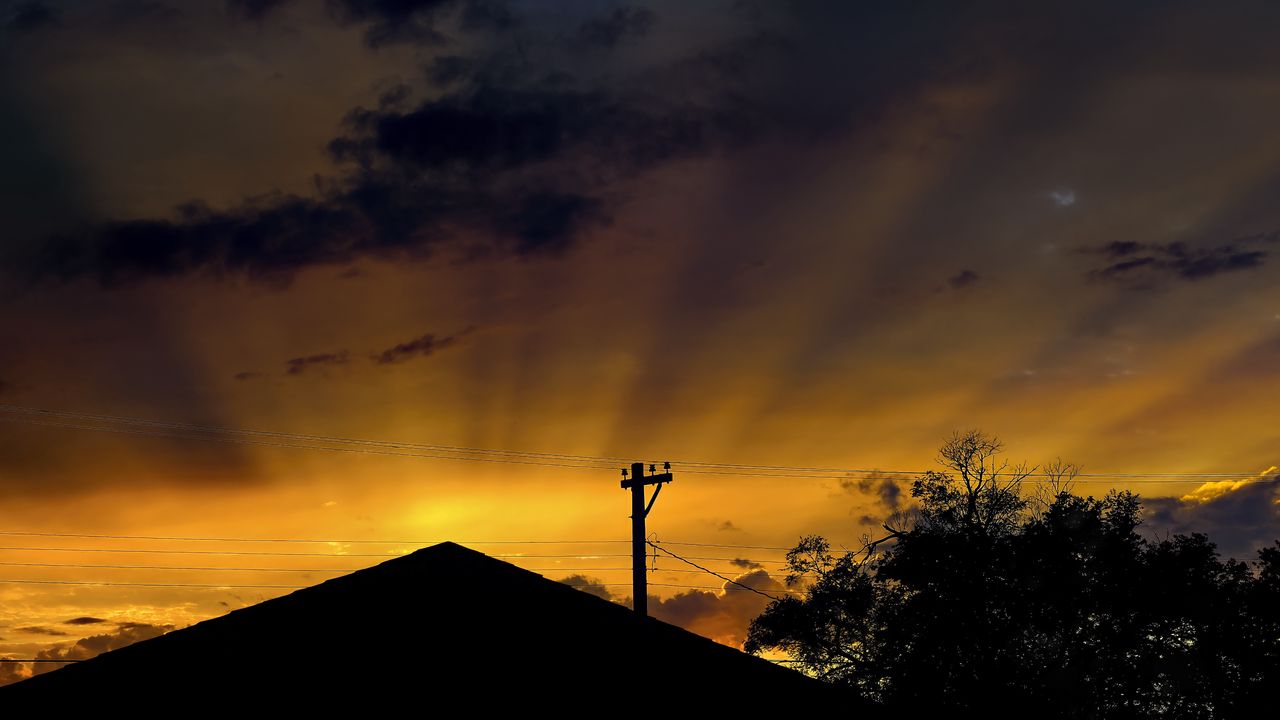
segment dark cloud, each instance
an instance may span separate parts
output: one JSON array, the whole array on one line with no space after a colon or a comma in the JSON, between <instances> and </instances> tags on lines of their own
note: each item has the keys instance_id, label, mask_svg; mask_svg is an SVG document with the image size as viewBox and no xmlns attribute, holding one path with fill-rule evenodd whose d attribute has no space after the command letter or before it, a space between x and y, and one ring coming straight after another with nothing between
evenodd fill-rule
<instances>
[{"instance_id":1,"label":"dark cloud","mask_svg":"<svg viewBox=\"0 0 1280 720\"><path fill-rule=\"evenodd\" d=\"M33 252L30 259L40 274L66 280L84 276L96 277L106 287L149 279L203 273L214 276L241 275L275 285L286 285L296 271L309 266L345 264L360 257L424 257L466 228L495 241L485 251L508 251L527 257L563 252L587 228L607 221L599 200L581 194L509 187L485 189L483 179L464 187L399 171L380 173L370 169L328 188L319 198L284 197L258 200L228 211L213 211L195 202L178 209L174 218L111 222L81 231L54 236Z\"/></svg>"},{"instance_id":2,"label":"dark cloud","mask_svg":"<svg viewBox=\"0 0 1280 720\"><path fill-rule=\"evenodd\" d=\"M762 565L752 560L740 558L735 558L730 561L730 564L746 570L752 570L763 569Z\"/></svg>"},{"instance_id":3,"label":"dark cloud","mask_svg":"<svg viewBox=\"0 0 1280 720\"><path fill-rule=\"evenodd\" d=\"M696 590L680 593L666 600L650 596L649 607L651 616L729 645L742 647L751 620L758 616L771 601L768 597L730 583L725 583L722 592ZM736 582L764 593L781 596L785 588L765 571L757 569L735 578Z\"/></svg>"},{"instance_id":4,"label":"dark cloud","mask_svg":"<svg viewBox=\"0 0 1280 720\"><path fill-rule=\"evenodd\" d=\"M723 532L739 532L742 530L730 520L725 520L717 525L717 530Z\"/></svg>"},{"instance_id":5,"label":"dark cloud","mask_svg":"<svg viewBox=\"0 0 1280 720\"><path fill-rule=\"evenodd\" d=\"M438 337L434 334L429 333L407 342L401 343L373 355L372 359L379 364L394 364L420 357L429 357L435 353L449 348L455 345L463 338L472 332L474 328L469 328L452 336Z\"/></svg>"},{"instance_id":6,"label":"dark cloud","mask_svg":"<svg viewBox=\"0 0 1280 720\"><path fill-rule=\"evenodd\" d=\"M120 0L112 3L99 3L105 6L104 19L122 29L148 25L150 30L165 26L189 16L182 8L182 4L163 0Z\"/></svg>"},{"instance_id":7,"label":"dark cloud","mask_svg":"<svg viewBox=\"0 0 1280 720\"><path fill-rule=\"evenodd\" d=\"M340 23L364 28L370 46L415 42L435 57L411 92L399 87L369 108L355 108L327 147L338 166L308 196L274 195L217 210L196 202L177 208L170 217L107 221L53 238L28 257L39 278L95 277L107 284L200 273L243 276L282 284L301 268L348 263L359 258L422 259L449 247L472 259L503 252L529 258L560 254L608 224L615 208L640 191L630 181L661 166L778 139L796 150L881 123L903 102L916 102L923 87L988 83L1013 66L1045 88L1089 74L1108 58L1128 50L1150 23L1148 13L1116 7L1100 27L1088 13L1064 7L1024 9L1013 3L978 4L991 12L967 11L964 3L790 2L719 14L693 39L656 21L654 12L641 4L610 8L601 16L568 9L521 20L508 4L489 0L328 0L329 13ZM1189 278L1258 265L1263 259L1258 248L1178 255L1169 245L1097 270L1101 278L1162 269ZM601 57L596 48L666 31L652 43L670 50L640 58ZM236 0L232 5L240 14L265 15L283 3L266 0ZM920 131L949 139L946 128ZM952 281L971 282L964 272Z\"/></svg>"},{"instance_id":8,"label":"dark cloud","mask_svg":"<svg viewBox=\"0 0 1280 720\"><path fill-rule=\"evenodd\" d=\"M574 574L560 580L560 582L603 599L612 601L616 600L615 596L611 593L600 578L590 577L583 574Z\"/></svg>"},{"instance_id":9,"label":"dark cloud","mask_svg":"<svg viewBox=\"0 0 1280 720\"><path fill-rule=\"evenodd\" d=\"M377 364L384 365L401 363L415 358L428 357L438 352L454 347L466 337L475 331L476 327L469 327L450 336L440 336L430 333L369 355L370 359ZM336 352L325 353L296 357L285 361L286 373L290 375L301 375L313 369L321 369L349 364L350 354L345 350ZM247 381L270 377L267 373L245 371L232 376L239 381Z\"/></svg>"},{"instance_id":10,"label":"dark cloud","mask_svg":"<svg viewBox=\"0 0 1280 720\"><path fill-rule=\"evenodd\" d=\"M64 621L64 624L73 625L85 625L105 623L107 621L103 619L89 616L81 616Z\"/></svg>"},{"instance_id":11,"label":"dark cloud","mask_svg":"<svg viewBox=\"0 0 1280 720\"><path fill-rule=\"evenodd\" d=\"M76 233L57 235L37 251L37 259L44 272L64 278L94 274L107 286L153 277L165 277L205 271L217 274L239 273L271 282L285 282L297 268L307 265L346 262L360 253L361 245L372 242L369 233L375 233L349 196L334 195L322 200L287 197L260 198L231 211L214 211L196 202L179 207L173 219L112 222Z\"/></svg>"},{"instance_id":12,"label":"dark cloud","mask_svg":"<svg viewBox=\"0 0 1280 720\"><path fill-rule=\"evenodd\" d=\"M59 12L46 3L34 0L32 1L19 3L9 14L7 25L10 31L17 33L25 33L56 25L59 21Z\"/></svg>"},{"instance_id":13,"label":"dark cloud","mask_svg":"<svg viewBox=\"0 0 1280 720\"><path fill-rule=\"evenodd\" d=\"M249 371L245 371L234 374L233 379L240 381L246 381L266 378L270 376L266 373ZM290 372L293 372L293 367L291 364L289 367Z\"/></svg>"},{"instance_id":14,"label":"dark cloud","mask_svg":"<svg viewBox=\"0 0 1280 720\"><path fill-rule=\"evenodd\" d=\"M426 77L431 85L440 87L448 86L468 76L475 68L475 62L470 58L457 55L442 55L435 58L426 68Z\"/></svg>"},{"instance_id":15,"label":"dark cloud","mask_svg":"<svg viewBox=\"0 0 1280 720\"><path fill-rule=\"evenodd\" d=\"M1095 279L1143 286L1170 279L1195 281L1226 273L1260 268L1268 258L1267 246L1280 242L1280 233L1272 232L1243 236L1229 242L1211 246L1193 246L1183 242L1149 243L1130 241L1117 241L1094 247L1086 248L1085 252L1103 258L1106 264L1090 271L1089 275Z\"/></svg>"},{"instance_id":16,"label":"dark cloud","mask_svg":"<svg viewBox=\"0 0 1280 720\"><path fill-rule=\"evenodd\" d=\"M26 626L15 628L16 631L26 633L53 636L67 636L69 633L57 629L44 626Z\"/></svg>"},{"instance_id":17,"label":"dark cloud","mask_svg":"<svg viewBox=\"0 0 1280 720\"><path fill-rule=\"evenodd\" d=\"M406 108L411 91L400 87L385 95L374 109L355 108L328 149L337 166L332 176L317 178L314 196L270 194L219 210L195 200L176 208L170 217L110 221L60 234L27 251L20 264L34 265L36 278L96 278L105 286L200 273L214 277L239 276L278 285L286 284L300 268L347 264L359 258L422 259L447 246L475 259L498 253L530 258L564 253L585 236L611 222L610 207L627 199L620 183L660 165L748 142L770 123L792 117L779 107L769 114L760 105L772 102L745 85L752 69L766 66L778 47L738 38L671 62L638 68L619 78L596 77L554 31L515 34L437 59L428 73L435 82L450 82L450 91ZM360 3L343 1L332 4L343 21L372 23L375 35L409 32L414 22L447 18L463 33L488 5L461 1ZM644 13L625 15L632 23Z\"/></svg>"},{"instance_id":18,"label":"dark cloud","mask_svg":"<svg viewBox=\"0 0 1280 720\"><path fill-rule=\"evenodd\" d=\"M149 623L135 622L121 622L117 624L118 629L117 634L127 638L131 635L156 633L155 635L163 634L175 628L171 625L158 626ZM136 638L133 642L139 641Z\"/></svg>"},{"instance_id":19,"label":"dark cloud","mask_svg":"<svg viewBox=\"0 0 1280 720\"><path fill-rule=\"evenodd\" d=\"M502 219L497 228L518 239L513 248L520 256L557 255L567 250L579 233L580 229L595 221L601 221L605 219L601 211L602 203L597 199L579 195L560 193L536 193L522 199L514 212L498 216Z\"/></svg>"},{"instance_id":20,"label":"dark cloud","mask_svg":"<svg viewBox=\"0 0 1280 720\"><path fill-rule=\"evenodd\" d=\"M874 495L880 504L889 512L895 512L902 509L903 495L903 484L900 478L884 475L871 475L866 477L856 478L847 478L840 481L841 486L846 492Z\"/></svg>"},{"instance_id":21,"label":"dark cloud","mask_svg":"<svg viewBox=\"0 0 1280 720\"><path fill-rule=\"evenodd\" d=\"M227 0L228 9L236 16L252 20L260 20L287 4L290 4L294 0Z\"/></svg>"},{"instance_id":22,"label":"dark cloud","mask_svg":"<svg viewBox=\"0 0 1280 720\"><path fill-rule=\"evenodd\" d=\"M850 512L861 512L857 517L858 524L878 527L893 520L907 510L903 491L904 483L903 478L887 475L875 474L859 478L845 478L840 481L841 488L846 492L858 496L873 496L875 505L868 509L862 500Z\"/></svg>"},{"instance_id":23,"label":"dark cloud","mask_svg":"<svg viewBox=\"0 0 1280 720\"><path fill-rule=\"evenodd\" d=\"M515 18L505 2L498 0L329 0L329 6L335 17L344 24L365 26L365 41L372 48L401 43L436 45L446 44L448 37L438 28L443 20L454 20L466 30L505 28L515 23Z\"/></svg>"},{"instance_id":24,"label":"dark cloud","mask_svg":"<svg viewBox=\"0 0 1280 720\"><path fill-rule=\"evenodd\" d=\"M977 284L981 277L975 272L971 270L965 269L948 279L948 283L951 288L959 290L969 288Z\"/></svg>"},{"instance_id":25,"label":"dark cloud","mask_svg":"<svg viewBox=\"0 0 1280 720\"><path fill-rule=\"evenodd\" d=\"M414 91L408 84L398 83L379 94L378 103L379 110L399 110L403 109Z\"/></svg>"},{"instance_id":26,"label":"dark cloud","mask_svg":"<svg viewBox=\"0 0 1280 720\"><path fill-rule=\"evenodd\" d=\"M666 106L656 97L650 105L607 88L576 89L563 87L559 82L540 80L510 86L487 76L473 78L470 88L428 101L407 112L356 110L347 119L348 133L330 143L330 152L337 161L358 163L361 167L385 167L459 174L473 183L506 172L531 168L557 158L575 160L585 169L597 168L622 173L644 169L671 159L706 150L724 134L732 132L737 119L693 106Z\"/></svg>"},{"instance_id":27,"label":"dark cloud","mask_svg":"<svg viewBox=\"0 0 1280 720\"><path fill-rule=\"evenodd\" d=\"M155 625L144 623L121 623L115 632L83 638L74 643L45 649L38 652L34 658L43 660L82 660L138 642L160 636L174 629L173 625ZM57 669L60 666L51 662L34 665L33 672L39 674Z\"/></svg>"},{"instance_id":28,"label":"dark cloud","mask_svg":"<svg viewBox=\"0 0 1280 720\"><path fill-rule=\"evenodd\" d=\"M1244 483L1207 483L1195 491L1181 498L1159 497L1144 499L1144 527L1157 534L1198 532L1206 534L1224 556L1251 561L1259 548L1270 545L1280 538L1280 474Z\"/></svg>"},{"instance_id":29,"label":"dark cloud","mask_svg":"<svg viewBox=\"0 0 1280 720\"><path fill-rule=\"evenodd\" d=\"M286 361L287 375L300 375L314 368L324 368L346 364L348 360L348 354L345 350L337 353L329 353L298 357Z\"/></svg>"},{"instance_id":30,"label":"dark cloud","mask_svg":"<svg viewBox=\"0 0 1280 720\"><path fill-rule=\"evenodd\" d=\"M608 48L614 47L625 41L641 38L647 34L655 23L657 16L652 10L642 7L618 7L606 15L585 21L578 29L578 37L584 44Z\"/></svg>"}]
</instances>

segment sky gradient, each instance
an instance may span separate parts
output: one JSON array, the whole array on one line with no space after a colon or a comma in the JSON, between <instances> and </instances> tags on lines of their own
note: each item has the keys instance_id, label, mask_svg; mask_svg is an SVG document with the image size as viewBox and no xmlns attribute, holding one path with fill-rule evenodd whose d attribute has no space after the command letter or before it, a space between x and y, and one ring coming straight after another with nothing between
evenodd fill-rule
<instances>
[{"instance_id":1,"label":"sky gradient","mask_svg":"<svg viewBox=\"0 0 1280 720\"><path fill-rule=\"evenodd\" d=\"M1280 7L1266 2L1011 3L771 2L529 2L494 0L217 0L204 1L0 2L0 404L302 434L654 460L924 470L951 431L979 428L1005 440L1012 460L1078 462L1086 472L1235 473L1266 480L1280 461L1280 292L1275 261L1280 249L1280 48L1274 41ZM628 506L615 472L373 456L102 433L5 421L0 427L0 530L128 535L429 540L626 539ZM812 532L852 545L907 499L873 481L681 475L680 464L649 521L662 540L783 547ZM45 586L0 584L0 655L25 656L96 634L101 644L222 613L278 590ZM1238 556L1280 535L1275 484L1104 483L1081 488L1133 487L1151 498L1151 530L1204 530ZM308 585L319 574L12 567L1 578ZM736 644L755 600L655 586L672 620ZM131 556L0 550L3 561L353 568L377 559ZM198 543L13 537L7 547L211 549ZM625 584L627 559L549 560L521 564ZM334 552L403 553L411 544L327 546ZM669 573L652 582L719 586L713 577ZM778 561L781 551L723 550L717 556ZM757 567L720 565L773 588ZM267 544L215 545L212 549L271 550Z\"/></svg>"}]
</instances>

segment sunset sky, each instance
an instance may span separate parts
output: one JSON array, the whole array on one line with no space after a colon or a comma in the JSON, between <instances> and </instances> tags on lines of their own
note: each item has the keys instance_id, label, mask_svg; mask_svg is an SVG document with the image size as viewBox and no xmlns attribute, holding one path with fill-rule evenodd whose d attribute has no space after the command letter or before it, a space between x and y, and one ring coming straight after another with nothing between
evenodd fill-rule
<instances>
[{"instance_id":1,"label":"sunset sky","mask_svg":"<svg viewBox=\"0 0 1280 720\"><path fill-rule=\"evenodd\" d=\"M938 444L953 431L978 428L1002 438L1013 461L1075 461L1088 473L1229 473L1251 483L1097 479L1084 493L1129 486L1152 498L1151 530L1204 530L1239 557L1280 535L1274 468L1280 461L1280 43L1280 5L1268 2L955 2L415 0L0 0L0 405L197 425L438 445L673 462L676 482L662 492L648 523L662 541L787 548L809 532L852 546L906 499L895 480L682 474L680 461L915 471L932 468ZM626 540L630 509L617 470L395 457L52 427L67 419L0 411L0 531L131 536L429 541ZM0 562L56 564L0 566L0 580L304 586L334 574L279 572L282 568L356 569L415 544L276 544L0 535ZM0 583L0 656L90 652L225 612L286 589L112 586ZM760 603L729 593L654 586L671 619L733 644ZM521 558L524 568L628 583L629 558ZM476 545L499 554L626 554L627 545ZM345 557L74 552L14 547L331 553ZM652 583L721 586L675 561L660 558ZM702 557L779 561L782 550L683 548ZM64 567L69 564L270 567L271 572ZM774 588L749 561L714 567Z\"/></svg>"}]
</instances>

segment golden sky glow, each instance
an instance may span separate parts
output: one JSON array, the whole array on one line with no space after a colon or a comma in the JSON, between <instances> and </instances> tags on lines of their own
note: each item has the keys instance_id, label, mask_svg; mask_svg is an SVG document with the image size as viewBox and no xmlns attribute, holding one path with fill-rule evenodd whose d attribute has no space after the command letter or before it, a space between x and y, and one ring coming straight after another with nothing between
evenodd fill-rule
<instances>
[{"instance_id":1,"label":"golden sky glow","mask_svg":"<svg viewBox=\"0 0 1280 720\"><path fill-rule=\"evenodd\" d=\"M936 445L954 429L980 428L1005 440L1012 459L1076 461L1088 472L1258 472L1277 463L1280 331L1275 239L1240 240L1280 230L1273 194L1280 155L1280 90L1273 49L1247 33L1238 52L1199 61L1176 48L1214 46L1202 18L1189 9L1150 19L1136 35L1074 69L1059 47L1048 61L938 51L943 71L903 78L849 110L856 119L769 134L625 171L598 170L609 215L563 251L545 256L473 252L484 232L464 226L452 242L299 267L266 280L216 266L105 285L92 272L29 283L24 260L7 261L0 335L0 403L293 433L612 457L915 470L931 467ZM26 148L21 171L49 180L26 195L6 191L12 250L35 246L70 223L165 217L193 197L216 209L274 193L308 195L334 168L325 148L354 106L372 107L397 82L414 86L416 104L445 93L421 82L422 66L446 50L409 45L365 46L363 25L334 23L319 3L286 3L280 15L245 24L211 1L171 18L119 19L69 7L58 24L12 37L1 101L8 142ZM399 458L140 437L0 423L0 530L129 535L427 540L626 539L629 507L615 472ZM679 463L649 522L661 540L786 547L810 532L853 545L886 510L879 496L829 480L682 475ZM22 656L96 632L72 617L179 627L284 590L0 585L0 655ZM354 569L413 546L307 545L336 557L102 555L0 549L4 562ZM1121 242L1257 249L1256 264L1194 276L1173 270L1108 277L1106 246ZM0 579L307 585L332 573L5 567ZM656 2L658 25L609 70L621 74L688 56L704 38L734 36L705 13ZM556 578L578 573L626 584L628 558L512 560ZM0 536L6 547L208 550L210 544ZM1204 503L1240 489L1236 485L1132 484L1144 494ZM433 352L382 365L376 355L425 335L454 339ZM839 97L864 91L854 81L805 76L796 81ZM696 629L734 643L738 616L701 619ZM537 23L576 27L585 8L537 14ZM713 577L657 572L653 583L720 585ZM722 549L702 554L778 561L782 551ZM777 27L804 34L812 15L799 11ZM561 553L627 553L626 545L562 548ZM345 361L291 366L290 359L346 354ZM488 552L537 554L537 546L480 546ZM449 53L492 43L459 35ZM272 544L213 544L262 552ZM4 188L34 187L6 176ZM688 569L662 558L661 570Z\"/></svg>"}]
</instances>

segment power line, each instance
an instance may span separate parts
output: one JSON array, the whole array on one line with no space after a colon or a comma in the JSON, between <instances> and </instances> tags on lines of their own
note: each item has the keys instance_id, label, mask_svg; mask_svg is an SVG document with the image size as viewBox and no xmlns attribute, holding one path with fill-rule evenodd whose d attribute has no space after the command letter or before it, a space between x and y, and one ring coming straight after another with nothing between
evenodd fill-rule
<instances>
[{"instance_id":1,"label":"power line","mask_svg":"<svg viewBox=\"0 0 1280 720\"><path fill-rule=\"evenodd\" d=\"M648 586L707 590L715 590L722 591L725 589L721 586L706 586L679 584L663 583L647 583ZM586 587L631 587L631 583L602 583L576 584L570 585L566 583L561 583L573 588ZM727 580L728 583L738 584L731 580ZM787 592L798 592L788 590Z\"/></svg>"},{"instance_id":2,"label":"power line","mask_svg":"<svg viewBox=\"0 0 1280 720\"><path fill-rule=\"evenodd\" d=\"M523 568L532 571L573 571L574 573L593 572L622 571L631 571L631 567L584 568L568 568L558 567L556 568ZM673 569L650 569L650 573L657 574L666 573L695 574L701 571L695 570Z\"/></svg>"},{"instance_id":3,"label":"power line","mask_svg":"<svg viewBox=\"0 0 1280 720\"><path fill-rule=\"evenodd\" d=\"M15 536L60 537L99 539L143 540L218 542L257 543L348 544L434 545L444 542L454 542L460 545L486 545L517 544L521 545L558 544L562 545L625 544L631 542L627 540L495 540L473 541L410 540L266 538L140 535L125 535L24 531L0 531L0 535Z\"/></svg>"},{"instance_id":4,"label":"power line","mask_svg":"<svg viewBox=\"0 0 1280 720\"><path fill-rule=\"evenodd\" d=\"M315 586L297 585L235 584L158 583L121 582L111 581L84 581L0 579L0 584L68 585L75 586L186 588L213 589L303 589ZM654 586L690 589L723 590L723 588L715 586L706 586L666 583L649 583ZM569 587L605 587L630 586L630 583L585 583L583 584L565 585Z\"/></svg>"},{"instance_id":5,"label":"power line","mask_svg":"<svg viewBox=\"0 0 1280 720\"><path fill-rule=\"evenodd\" d=\"M0 566L13 567L40 567L63 568L103 569L154 570L197 571L254 572L288 572L345 573L354 572L365 568L297 568L186 566L148 565L121 565L99 564L61 563L31 563L0 561Z\"/></svg>"},{"instance_id":6,"label":"power line","mask_svg":"<svg viewBox=\"0 0 1280 720\"><path fill-rule=\"evenodd\" d=\"M0 412L36 415L171 429L205 433L221 433L272 437L288 439L354 444L362 444L383 447L462 453L495 454L546 459L599 462L627 462L625 458L615 457L496 449L358 438L236 428L151 420L121 416L51 410L0 404Z\"/></svg>"},{"instance_id":7,"label":"power line","mask_svg":"<svg viewBox=\"0 0 1280 720\"><path fill-rule=\"evenodd\" d=\"M0 421L15 421L29 424L63 428L98 431L152 437L163 437L179 439L202 440L234 444L296 449L323 450L327 451L401 457L498 463L597 470L613 469L612 465L593 465L571 464L525 460L478 457L467 457L414 452L393 452L361 447L350 447L271 442L238 437L221 437L213 434L198 436L124 428L43 422L37 420L0 417Z\"/></svg>"},{"instance_id":8,"label":"power line","mask_svg":"<svg viewBox=\"0 0 1280 720\"><path fill-rule=\"evenodd\" d=\"M85 662L88 659L50 659L28 658L16 658L0 657L0 663L52 663L57 664ZM800 663L805 662L800 660L768 658L759 658L770 662L783 664L792 663Z\"/></svg>"},{"instance_id":9,"label":"power line","mask_svg":"<svg viewBox=\"0 0 1280 720\"><path fill-rule=\"evenodd\" d=\"M50 547L0 547L0 551L66 552L107 553L172 554L228 556L286 556L339 558L343 557L362 558L373 557L387 559L393 559L404 555L373 553L353 553L285 552L250 551L221 551L117 548L72 548Z\"/></svg>"},{"instance_id":10,"label":"power line","mask_svg":"<svg viewBox=\"0 0 1280 720\"><path fill-rule=\"evenodd\" d=\"M0 412L9 415L0 419L55 427L278 447L463 461L493 462L590 470L613 469L623 458L611 457L402 442L200 425L8 405L0 405ZM819 479L837 480L860 476L871 476L894 480L922 474L920 470L720 463L690 460L673 460L684 472L745 477ZM1162 472L1093 472L1074 475L1077 482L1101 479L1154 483L1198 482L1209 479L1257 480L1258 473ZM1052 474L1032 472L1025 476L1027 482L1048 482ZM38 418L95 423L41 422ZM265 438L291 442L270 442L254 438ZM128 426L112 428L110 424Z\"/></svg>"},{"instance_id":11,"label":"power line","mask_svg":"<svg viewBox=\"0 0 1280 720\"><path fill-rule=\"evenodd\" d=\"M10 547L0 547L0 551L62 552L201 555L220 556L322 557L331 558L372 558L393 559L406 556L372 553L350 553L346 554L303 552L231 551L168 549L135 549L32 547ZM509 561L525 559L572 559L587 560L609 558L627 558L629 554L493 554L488 556ZM732 562L743 561L764 564L785 564L785 561L764 559L717 557L693 557L699 560Z\"/></svg>"},{"instance_id":12,"label":"power line","mask_svg":"<svg viewBox=\"0 0 1280 720\"><path fill-rule=\"evenodd\" d=\"M754 549L765 550L788 551L794 549L789 547L728 544L698 543L667 541L663 540L661 544L684 547L704 547L730 549Z\"/></svg>"},{"instance_id":13,"label":"power line","mask_svg":"<svg viewBox=\"0 0 1280 720\"><path fill-rule=\"evenodd\" d=\"M714 576L729 583L776 601L782 599L726 577L707 568L701 566L663 548L653 541L646 541L647 544L657 550L694 567L703 572Z\"/></svg>"},{"instance_id":14,"label":"power line","mask_svg":"<svg viewBox=\"0 0 1280 720\"><path fill-rule=\"evenodd\" d=\"M174 549L102 548L23 547L11 547L0 547L0 551L82 552L107 553L176 554L226 556L280 556L344 558L372 558L393 559L406 556L402 554L374 553L337 553L205 550ZM629 557L625 554L493 554L489 557L502 558L548 558L583 559Z\"/></svg>"},{"instance_id":15,"label":"power line","mask_svg":"<svg viewBox=\"0 0 1280 720\"><path fill-rule=\"evenodd\" d=\"M261 567L193 566L89 564L73 563L31 563L2 561L0 566L13 567L38 567L61 568L100 569L199 571L254 572L349 573L365 569L364 567L348 568L295 568ZM556 571L577 573L623 571L630 571L631 567L590 567L568 568L560 567L545 567L523 568L525 570L535 572L551 572ZM675 569L665 569L655 572L678 573L693 573L698 571Z\"/></svg>"},{"instance_id":16,"label":"power line","mask_svg":"<svg viewBox=\"0 0 1280 720\"><path fill-rule=\"evenodd\" d=\"M761 559L739 558L713 557L700 556L688 556L689 559L704 561L721 561L735 563L742 561L750 563L771 564L786 565L788 561L782 560Z\"/></svg>"},{"instance_id":17,"label":"power line","mask_svg":"<svg viewBox=\"0 0 1280 720\"><path fill-rule=\"evenodd\" d=\"M459 541L425 540L340 539L266 538L192 536L126 535L31 531L0 531L0 536L57 537L88 539L139 540L156 541L262 543L331 544L435 545L444 542L453 542L460 545L582 545L629 544L630 540L463 540ZM665 545L688 547L704 547L730 549L750 549L788 551L793 548L778 546L764 546L740 544L728 544L663 541Z\"/></svg>"},{"instance_id":18,"label":"power line","mask_svg":"<svg viewBox=\"0 0 1280 720\"><path fill-rule=\"evenodd\" d=\"M0 583L7 584L39 584L85 586L155 587L170 587L216 589L301 589L312 586L296 585L240 584L199 584L177 583L151 583L100 581L35 580L11 579L0 579Z\"/></svg>"},{"instance_id":19,"label":"power line","mask_svg":"<svg viewBox=\"0 0 1280 720\"><path fill-rule=\"evenodd\" d=\"M681 468L681 472L739 477L749 477L791 479L814 479L841 480L875 478L897 482L913 480L913 476L923 475L926 470L902 470L888 471L868 469L856 469L832 470L830 474L785 473L779 472L754 472L727 470L701 470ZM1255 481L1260 479L1256 473L1079 473L1068 481L1076 484L1122 479L1128 482L1157 484L1172 483L1190 483L1201 484L1207 480L1232 480ZM1020 482L1039 484L1053 482L1052 476L1042 473L1030 473L1023 476Z\"/></svg>"}]
</instances>

